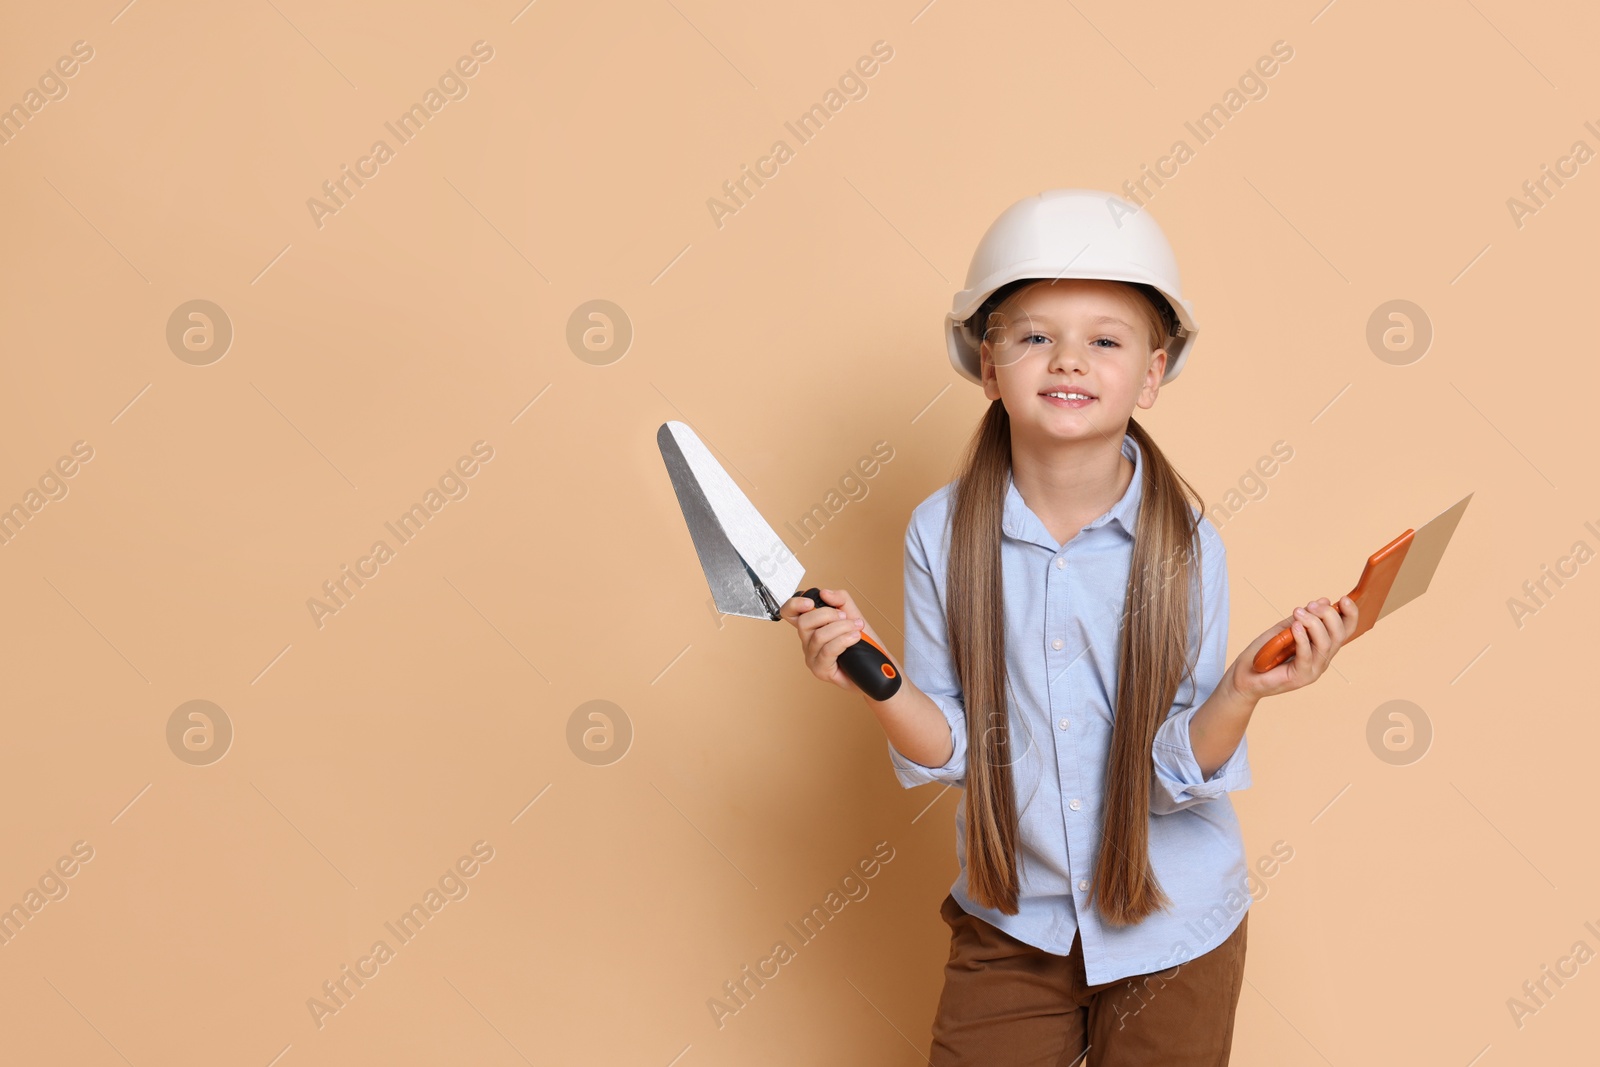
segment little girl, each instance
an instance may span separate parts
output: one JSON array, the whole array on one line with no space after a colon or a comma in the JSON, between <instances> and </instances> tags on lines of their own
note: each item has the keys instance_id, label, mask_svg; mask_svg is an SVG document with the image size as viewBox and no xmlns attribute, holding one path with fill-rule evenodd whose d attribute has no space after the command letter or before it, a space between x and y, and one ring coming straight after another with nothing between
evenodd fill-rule
<instances>
[{"instance_id":1,"label":"little girl","mask_svg":"<svg viewBox=\"0 0 1600 1067\"><path fill-rule=\"evenodd\" d=\"M885 731L896 776L905 788L936 780L963 788L955 820L960 873L941 907L953 937L929 1055L933 1066L1070 1067L1084 1058L1097 1067L1227 1065L1244 961L1249 894L1243 842L1229 793L1251 784L1245 730L1260 698L1301 688L1320 677L1358 619L1354 602L1317 600L1266 630L1226 667L1229 598L1225 548L1197 495L1131 414L1151 407L1192 353L1197 329L1167 239L1148 213L1107 192L1052 190L1013 204L985 233L946 323L951 362L991 400L956 479L915 508L906 533L904 683L890 700L867 701ZM824 605L792 597L781 612L798 629L807 666L818 678L854 689L835 661L864 632L883 644L845 591L823 589ZM1262 674L1250 664L1259 647L1288 624L1296 639L1293 659Z\"/></svg>"}]
</instances>

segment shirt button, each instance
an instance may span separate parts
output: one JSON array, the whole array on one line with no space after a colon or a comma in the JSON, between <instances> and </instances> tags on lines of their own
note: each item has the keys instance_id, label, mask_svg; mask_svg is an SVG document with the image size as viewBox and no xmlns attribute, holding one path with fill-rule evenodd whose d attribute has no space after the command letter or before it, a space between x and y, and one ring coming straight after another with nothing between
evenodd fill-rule
<instances>
[{"instance_id":1,"label":"shirt button","mask_svg":"<svg viewBox=\"0 0 1600 1067\"><path fill-rule=\"evenodd\" d=\"M1069 720L1066 718L1062 718L1059 722L1059 727L1063 730L1067 730L1069 726Z\"/></svg>"},{"instance_id":2,"label":"shirt button","mask_svg":"<svg viewBox=\"0 0 1600 1067\"><path fill-rule=\"evenodd\" d=\"M1052 649L1059 650L1063 648L1063 641L1059 638L1052 641Z\"/></svg>"},{"instance_id":3,"label":"shirt button","mask_svg":"<svg viewBox=\"0 0 1600 1067\"><path fill-rule=\"evenodd\" d=\"M1056 569L1061 569L1065 567L1065 559L1062 557L1058 557L1055 561Z\"/></svg>"},{"instance_id":4,"label":"shirt button","mask_svg":"<svg viewBox=\"0 0 1600 1067\"><path fill-rule=\"evenodd\" d=\"M1069 807L1073 810L1079 810L1081 806L1080 800L1074 799L1069 802Z\"/></svg>"},{"instance_id":5,"label":"shirt button","mask_svg":"<svg viewBox=\"0 0 1600 1067\"><path fill-rule=\"evenodd\" d=\"M1078 883L1079 890L1083 891L1087 891L1089 887L1089 882L1086 880L1080 880Z\"/></svg>"}]
</instances>

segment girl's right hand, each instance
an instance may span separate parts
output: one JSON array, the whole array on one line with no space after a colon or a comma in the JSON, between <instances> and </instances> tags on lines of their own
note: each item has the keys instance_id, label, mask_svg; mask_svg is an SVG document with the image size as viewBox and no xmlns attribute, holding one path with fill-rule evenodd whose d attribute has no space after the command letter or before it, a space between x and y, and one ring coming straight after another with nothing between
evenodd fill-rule
<instances>
[{"instance_id":1,"label":"girl's right hand","mask_svg":"<svg viewBox=\"0 0 1600 1067\"><path fill-rule=\"evenodd\" d=\"M861 691L837 665L838 657L845 649L859 640L863 631L878 639L845 591L820 589L825 603L814 606L809 598L798 596L790 598L780 608L780 617L794 625L799 633L805 663L816 677L848 690Z\"/></svg>"}]
</instances>

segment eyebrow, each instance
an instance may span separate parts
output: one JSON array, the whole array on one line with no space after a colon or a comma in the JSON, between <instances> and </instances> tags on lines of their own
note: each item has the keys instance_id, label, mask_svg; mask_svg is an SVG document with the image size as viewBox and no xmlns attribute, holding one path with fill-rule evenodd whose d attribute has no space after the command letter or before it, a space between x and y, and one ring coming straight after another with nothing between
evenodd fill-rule
<instances>
[{"instance_id":1,"label":"eyebrow","mask_svg":"<svg viewBox=\"0 0 1600 1067\"><path fill-rule=\"evenodd\" d=\"M1020 312L1012 312L1010 325L1021 325L1030 320L1036 320L1052 326L1052 320L1043 315ZM1116 324L1132 330L1133 326L1124 320L1110 315L1101 315L1091 320L1090 325L1096 326L1106 323Z\"/></svg>"}]
</instances>

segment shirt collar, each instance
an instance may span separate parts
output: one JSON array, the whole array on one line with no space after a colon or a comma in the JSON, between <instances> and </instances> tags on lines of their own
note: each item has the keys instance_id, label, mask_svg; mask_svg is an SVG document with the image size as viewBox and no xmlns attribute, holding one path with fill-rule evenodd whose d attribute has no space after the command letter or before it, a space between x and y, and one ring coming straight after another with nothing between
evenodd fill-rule
<instances>
[{"instance_id":1,"label":"shirt collar","mask_svg":"<svg viewBox=\"0 0 1600 1067\"><path fill-rule=\"evenodd\" d=\"M1105 513L1084 526L1082 530L1090 530L1114 523L1130 541L1134 537L1142 492L1142 454L1131 434L1125 434L1120 451L1134 463L1134 471L1128 487L1121 498ZM1009 475L1003 517L1003 531L1012 537L1057 551L1062 547L1023 500Z\"/></svg>"}]
</instances>

